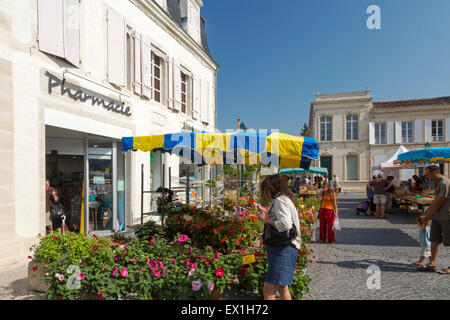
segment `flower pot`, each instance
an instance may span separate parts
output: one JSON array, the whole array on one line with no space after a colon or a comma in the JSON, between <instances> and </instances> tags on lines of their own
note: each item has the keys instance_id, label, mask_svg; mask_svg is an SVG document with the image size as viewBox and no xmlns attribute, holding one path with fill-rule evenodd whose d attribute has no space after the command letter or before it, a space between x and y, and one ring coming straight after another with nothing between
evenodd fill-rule
<instances>
[{"instance_id":1,"label":"flower pot","mask_svg":"<svg viewBox=\"0 0 450 320\"><path fill-rule=\"evenodd\" d=\"M30 261L28 267L28 285L30 289L39 292L47 292L49 288L49 285L45 284L43 281L45 277L46 270L45 266L38 262Z\"/></svg>"},{"instance_id":2,"label":"flower pot","mask_svg":"<svg viewBox=\"0 0 450 320\"><path fill-rule=\"evenodd\" d=\"M213 289L211 293L211 295L214 301L215 300L222 300L222 296L219 291L218 289Z\"/></svg>"}]
</instances>

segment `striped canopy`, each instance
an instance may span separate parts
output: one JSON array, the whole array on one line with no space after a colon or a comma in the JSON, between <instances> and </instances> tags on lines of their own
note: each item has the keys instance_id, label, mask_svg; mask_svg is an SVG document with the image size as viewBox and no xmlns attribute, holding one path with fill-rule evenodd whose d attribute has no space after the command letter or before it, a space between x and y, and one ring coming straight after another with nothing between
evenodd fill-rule
<instances>
[{"instance_id":1,"label":"striped canopy","mask_svg":"<svg viewBox=\"0 0 450 320\"><path fill-rule=\"evenodd\" d=\"M328 170L327 168L315 167L310 167L309 171L301 168L289 169L282 169L280 172L281 175L304 174L310 173L314 174L318 174L326 176L328 175Z\"/></svg>"},{"instance_id":2,"label":"striped canopy","mask_svg":"<svg viewBox=\"0 0 450 320\"><path fill-rule=\"evenodd\" d=\"M446 162L450 162L450 148L434 148L432 149L427 149L411 151L404 153L399 155L397 160L395 163L407 164L418 163L433 163Z\"/></svg>"},{"instance_id":3,"label":"striped canopy","mask_svg":"<svg viewBox=\"0 0 450 320\"><path fill-rule=\"evenodd\" d=\"M275 132L247 132L241 131L233 133L205 133L183 132L170 134L122 138L123 146L123 152L140 150L145 152L152 151L166 152L184 157L199 165L238 164L248 164L279 165L289 168L298 168L309 169L311 160L318 159L319 146L315 139L307 137L301 137Z\"/></svg>"}]
</instances>

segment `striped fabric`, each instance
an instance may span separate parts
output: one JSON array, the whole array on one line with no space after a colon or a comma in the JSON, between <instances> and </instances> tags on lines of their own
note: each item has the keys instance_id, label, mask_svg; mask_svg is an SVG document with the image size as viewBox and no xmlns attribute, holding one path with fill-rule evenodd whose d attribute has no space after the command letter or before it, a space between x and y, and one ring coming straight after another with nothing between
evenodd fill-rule
<instances>
[{"instance_id":1,"label":"striped fabric","mask_svg":"<svg viewBox=\"0 0 450 320\"><path fill-rule=\"evenodd\" d=\"M191 160L193 163L213 165L222 164L263 164L280 165L284 167L309 169L312 160L318 159L319 146L316 140L308 137L301 137L275 132L254 133L241 131L234 133L203 133L183 132L171 134L123 138L123 152L140 150L144 152L153 151L160 151L178 155Z\"/></svg>"}]
</instances>

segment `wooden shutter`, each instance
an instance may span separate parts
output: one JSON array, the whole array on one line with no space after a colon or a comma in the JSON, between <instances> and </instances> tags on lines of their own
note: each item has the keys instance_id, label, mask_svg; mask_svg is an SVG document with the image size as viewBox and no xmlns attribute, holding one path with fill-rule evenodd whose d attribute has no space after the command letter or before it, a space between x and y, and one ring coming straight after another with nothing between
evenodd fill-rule
<instances>
[{"instance_id":1,"label":"wooden shutter","mask_svg":"<svg viewBox=\"0 0 450 320\"><path fill-rule=\"evenodd\" d=\"M432 120L425 120L425 142L432 142Z\"/></svg>"},{"instance_id":2,"label":"wooden shutter","mask_svg":"<svg viewBox=\"0 0 450 320\"><path fill-rule=\"evenodd\" d=\"M64 14L63 1L59 0L38 0L38 28L39 50L56 56L64 58L65 54L64 49Z\"/></svg>"},{"instance_id":3,"label":"wooden shutter","mask_svg":"<svg viewBox=\"0 0 450 320\"><path fill-rule=\"evenodd\" d=\"M141 44L142 66L142 94L150 99L152 96L152 58L150 41L147 37L143 36L141 40Z\"/></svg>"},{"instance_id":4,"label":"wooden shutter","mask_svg":"<svg viewBox=\"0 0 450 320\"><path fill-rule=\"evenodd\" d=\"M134 81L135 93L139 95L142 95L142 73L141 58L142 60L141 53L141 36L139 33L135 33L135 40L134 44L135 48L134 52L135 56L135 67L134 65L135 70L134 74L135 78Z\"/></svg>"},{"instance_id":5,"label":"wooden shutter","mask_svg":"<svg viewBox=\"0 0 450 320\"><path fill-rule=\"evenodd\" d=\"M79 68L80 58L80 9L79 0L64 0L64 55L66 60L75 66Z\"/></svg>"},{"instance_id":6,"label":"wooden shutter","mask_svg":"<svg viewBox=\"0 0 450 320\"><path fill-rule=\"evenodd\" d=\"M414 123L415 129L414 127L415 138L415 142L422 142L422 120L415 120Z\"/></svg>"},{"instance_id":7,"label":"wooden shutter","mask_svg":"<svg viewBox=\"0 0 450 320\"><path fill-rule=\"evenodd\" d=\"M370 122L369 125L369 143L370 145L374 145L375 143L375 126L374 122Z\"/></svg>"},{"instance_id":8,"label":"wooden shutter","mask_svg":"<svg viewBox=\"0 0 450 320\"><path fill-rule=\"evenodd\" d=\"M201 82L201 121L207 123L209 122L209 117L208 112L209 114L208 107L209 103L208 98L208 89L209 83L204 79L202 79Z\"/></svg>"},{"instance_id":9,"label":"wooden shutter","mask_svg":"<svg viewBox=\"0 0 450 320\"><path fill-rule=\"evenodd\" d=\"M396 121L395 124L395 143L398 144L402 144L402 122L400 121Z\"/></svg>"},{"instance_id":10,"label":"wooden shutter","mask_svg":"<svg viewBox=\"0 0 450 320\"><path fill-rule=\"evenodd\" d=\"M446 118L448 119L445 119L445 141L448 142L450 141L450 118Z\"/></svg>"},{"instance_id":11,"label":"wooden shutter","mask_svg":"<svg viewBox=\"0 0 450 320\"><path fill-rule=\"evenodd\" d=\"M199 79L194 76L193 81L193 119L199 119L200 113L200 83Z\"/></svg>"},{"instance_id":12,"label":"wooden shutter","mask_svg":"<svg viewBox=\"0 0 450 320\"><path fill-rule=\"evenodd\" d=\"M173 67L174 75L173 80L174 78L174 86L173 84L174 90L174 109L180 111L181 111L181 102L182 98L181 87L181 71L180 66L177 60L174 60Z\"/></svg>"},{"instance_id":13,"label":"wooden shutter","mask_svg":"<svg viewBox=\"0 0 450 320\"><path fill-rule=\"evenodd\" d=\"M121 16L115 13L113 10L109 9L108 12L108 75L108 81L119 86L125 86L126 62L126 30L125 19Z\"/></svg>"},{"instance_id":14,"label":"wooden shutter","mask_svg":"<svg viewBox=\"0 0 450 320\"><path fill-rule=\"evenodd\" d=\"M387 144L394 144L394 122L392 121L388 121L387 124Z\"/></svg>"},{"instance_id":15,"label":"wooden shutter","mask_svg":"<svg viewBox=\"0 0 450 320\"><path fill-rule=\"evenodd\" d=\"M174 101L175 97L174 92L174 63L173 58L169 58L168 65L168 96L167 100L168 102L168 106L170 109L174 109Z\"/></svg>"}]
</instances>

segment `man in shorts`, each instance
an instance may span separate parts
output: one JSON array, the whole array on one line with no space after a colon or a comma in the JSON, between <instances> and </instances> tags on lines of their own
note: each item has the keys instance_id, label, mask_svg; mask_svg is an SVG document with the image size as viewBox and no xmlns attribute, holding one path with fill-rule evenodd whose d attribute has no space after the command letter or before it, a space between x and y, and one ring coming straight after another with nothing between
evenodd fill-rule
<instances>
[{"instance_id":1,"label":"man in shorts","mask_svg":"<svg viewBox=\"0 0 450 320\"><path fill-rule=\"evenodd\" d=\"M436 262L440 244L442 243L446 246L450 246L450 180L440 174L439 166L430 166L426 168L425 173L428 179L435 182L435 199L420 219L422 226L426 225L428 221L432 218L430 237L431 245L431 255L429 264L426 265L419 270L424 271L436 271ZM450 274L450 267L439 271L440 274Z\"/></svg>"},{"instance_id":2,"label":"man in shorts","mask_svg":"<svg viewBox=\"0 0 450 320\"><path fill-rule=\"evenodd\" d=\"M385 219L385 209L387 200L386 191L388 184L387 180L383 179L382 175L380 174L379 174L376 180L369 182L368 186L370 187L374 187L374 195L373 199L374 203L376 206L376 217L379 218L381 213L381 218Z\"/></svg>"}]
</instances>

